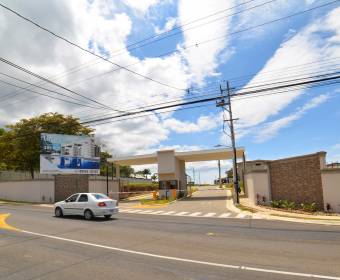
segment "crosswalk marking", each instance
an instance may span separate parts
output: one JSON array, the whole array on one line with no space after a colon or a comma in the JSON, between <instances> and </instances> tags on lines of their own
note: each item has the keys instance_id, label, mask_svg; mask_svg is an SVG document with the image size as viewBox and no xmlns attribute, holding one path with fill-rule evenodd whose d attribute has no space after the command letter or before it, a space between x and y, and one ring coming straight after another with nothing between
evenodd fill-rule
<instances>
[{"instance_id":1,"label":"crosswalk marking","mask_svg":"<svg viewBox=\"0 0 340 280\"><path fill-rule=\"evenodd\" d=\"M138 213L148 214L154 211L152 210L145 210Z\"/></svg>"},{"instance_id":2,"label":"crosswalk marking","mask_svg":"<svg viewBox=\"0 0 340 280\"><path fill-rule=\"evenodd\" d=\"M126 212L131 213L137 213L142 211L143 210L133 209Z\"/></svg>"},{"instance_id":3,"label":"crosswalk marking","mask_svg":"<svg viewBox=\"0 0 340 280\"><path fill-rule=\"evenodd\" d=\"M258 219L265 218L261 215L249 215L242 213L237 213L239 214L229 212L220 214L221 213L209 212L210 213L194 212L192 213L184 211L179 212L173 211L169 211L165 212L164 210L160 211L135 209L122 208L121 207L120 212L124 213L139 214L161 215L182 216L192 217L207 218L227 218L248 219Z\"/></svg>"},{"instance_id":4,"label":"crosswalk marking","mask_svg":"<svg viewBox=\"0 0 340 280\"><path fill-rule=\"evenodd\" d=\"M180 216L188 214L190 212L180 212L175 214L176 216Z\"/></svg>"},{"instance_id":5,"label":"crosswalk marking","mask_svg":"<svg viewBox=\"0 0 340 280\"><path fill-rule=\"evenodd\" d=\"M204 215L202 216L204 217L212 217L216 215L216 213L208 213Z\"/></svg>"},{"instance_id":6,"label":"crosswalk marking","mask_svg":"<svg viewBox=\"0 0 340 280\"><path fill-rule=\"evenodd\" d=\"M165 211L156 211L151 214L160 214L164 212Z\"/></svg>"},{"instance_id":7,"label":"crosswalk marking","mask_svg":"<svg viewBox=\"0 0 340 280\"><path fill-rule=\"evenodd\" d=\"M198 216L202 214L202 212L195 212L190 214L187 216L192 216L193 217Z\"/></svg>"},{"instance_id":8,"label":"crosswalk marking","mask_svg":"<svg viewBox=\"0 0 340 280\"><path fill-rule=\"evenodd\" d=\"M232 214L230 213L226 213L222 214L219 216L217 217L222 218L227 218Z\"/></svg>"},{"instance_id":9,"label":"crosswalk marking","mask_svg":"<svg viewBox=\"0 0 340 280\"><path fill-rule=\"evenodd\" d=\"M163 213L160 215L171 215L177 212L173 211L170 211L168 212Z\"/></svg>"}]
</instances>

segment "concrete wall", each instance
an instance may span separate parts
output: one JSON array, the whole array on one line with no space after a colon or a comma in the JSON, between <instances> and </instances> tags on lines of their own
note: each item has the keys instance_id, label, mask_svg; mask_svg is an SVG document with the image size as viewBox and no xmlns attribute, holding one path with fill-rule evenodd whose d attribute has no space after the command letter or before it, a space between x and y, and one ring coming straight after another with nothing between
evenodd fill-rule
<instances>
[{"instance_id":1,"label":"concrete wall","mask_svg":"<svg viewBox=\"0 0 340 280\"><path fill-rule=\"evenodd\" d=\"M0 182L0 199L17 201L28 202L49 203L54 202L54 180L28 180L26 181L8 181Z\"/></svg>"},{"instance_id":2,"label":"concrete wall","mask_svg":"<svg viewBox=\"0 0 340 280\"><path fill-rule=\"evenodd\" d=\"M324 206L326 211L326 207L327 203L329 203L332 209L331 210L335 212L339 212L340 214L340 169L338 168L331 168L327 169L323 169L322 172L322 178L323 192Z\"/></svg>"},{"instance_id":3,"label":"concrete wall","mask_svg":"<svg viewBox=\"0 0 340 280\"><path fill-rule=\"evenodd\" d=\"M320 208L323 208L323 196L321 176L321 166L325 155L324 151L319 153L277 160L268 162L270 173L270 179L272 200L286 199L297 203L310 202L316 202Z\"/></svg>"},{"instance_id":4,"label":"concrete wall","mask_svg":"<svg viewBox=\"0 0 340 280\"><path fill-rule=\"evenodd\" d=\"M107 184L106 180L90 180L89 183L89 192L107 194ZM118 200L119 198L119 181L117 180L109 180L109 196L114 199Z\"/></svg>"},{"instance_id":5,"label":"concrete wall","mask_svg":"<svg viewBox=\"0 0 340 280\"><path fill-rule=\"evenodd\" d=\"M257 204L257 196L258 194L261 198L265 196L267 204L271 199L270 188L269 179L269 175L267 171L263 170L259 170L257 171L253 171L249 173L245 174L245 179L247 187L247 193L248 197L252 203Z\"/></svg>"}]
</instances>

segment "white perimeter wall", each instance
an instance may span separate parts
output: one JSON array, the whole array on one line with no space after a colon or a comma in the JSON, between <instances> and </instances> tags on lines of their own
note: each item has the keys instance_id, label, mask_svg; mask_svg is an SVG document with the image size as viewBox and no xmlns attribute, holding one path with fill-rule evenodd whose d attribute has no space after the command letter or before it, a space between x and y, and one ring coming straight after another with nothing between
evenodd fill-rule
<instances>
[{"instance_id":1,"label":"white perimeter wall","mask_svg":"<svg viewBox=\"0 0 340 280\"><path fill-rule=\"evenodd\" d=\"M89 192L96 193L101 193L106 194L107 192L107 184L106 180L90 180L89 183ZM109 180L109 196L114 199L118 200L119 196L119 183L120 182L116 181Z\"/></svg>"},{"instance_id":2,"label":"white perimeter wall","mask_svg":"<svg viewBox=\"0 0 340 280\"><path fill-rule=\"evenodd\" d=\"M328 202L332 206L332 211L340 213L340 169L329 169L327 170L322 170L322 176L323 196L325 208L326 211L326 206Z\"/></svg>"},{"instance_id":3,"label":"white perimeter wall","mask_svg":"<svg viewBox=\"0 0 340 280\"><path fill-rule=\"evenodd\" d=\"M49 203L54 202L54 180L30 180L26 181L8 181L0 182L0 199L17 201L26 202L30 202Z\"/></svg>"},{"instance_id":4,"label":"white perimeter wall","mask_svg":"<svg viewBox=\"0 0 340 280\"><path fill-rule=\"evenodd\" d=\"M248 195L249 200L256 205L257 201L257 195L263 196L266 198L266 202L269 202L271 199L270 189L269 178L267 171L256 171L245 174L245 177Z\"/></svg>"}]
</instances>

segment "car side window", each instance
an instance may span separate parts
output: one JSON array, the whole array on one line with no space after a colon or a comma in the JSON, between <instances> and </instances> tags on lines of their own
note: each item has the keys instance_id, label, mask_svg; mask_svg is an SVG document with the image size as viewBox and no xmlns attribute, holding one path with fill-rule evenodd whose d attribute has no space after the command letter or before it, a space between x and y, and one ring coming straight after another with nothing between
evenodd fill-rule
<instances>
[{"instance_id":1,"label":"car side window","mask_svg":"<svg viewBox=\"0 0 340 280\"><path fill-rule=\"evenodd\" d=\"M78 196L78 194L74 194L76 195L73 195L66 200L66 201L71 202L75 202Z\"/></svg>"},{"instance_id":2,"label":"car side window","mask_svg":"<svg viewBox=\"0 0 340 280\"><path fill-rule=\"evenodd\" d=\"M88 196L86 194L82 194L82 196L81 194L78 200L78 202L87 202L88 200Z\"/></svg>"}]
</instances>

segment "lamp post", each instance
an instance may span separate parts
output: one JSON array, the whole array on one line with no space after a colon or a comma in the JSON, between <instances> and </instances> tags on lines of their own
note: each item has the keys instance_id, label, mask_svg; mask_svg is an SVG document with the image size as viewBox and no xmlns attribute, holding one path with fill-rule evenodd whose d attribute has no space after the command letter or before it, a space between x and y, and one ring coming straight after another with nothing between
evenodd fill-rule
<instances>
[{"instance_id":1,"label":"lamp post","mask_svg":"<svg viewBox=\"0 0 340 280\"><path fill-rule=\"evenodd\" d=\"M219 178L219 187L222 188L222 184L221 173L221 162L219 158L218 162ZM213 147L225 147L230 148L230 146L222 145L223 144L218 144Z\"/></svg>"}]
</instances>

